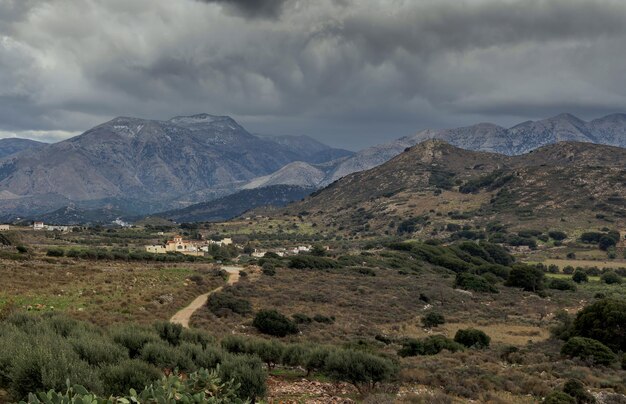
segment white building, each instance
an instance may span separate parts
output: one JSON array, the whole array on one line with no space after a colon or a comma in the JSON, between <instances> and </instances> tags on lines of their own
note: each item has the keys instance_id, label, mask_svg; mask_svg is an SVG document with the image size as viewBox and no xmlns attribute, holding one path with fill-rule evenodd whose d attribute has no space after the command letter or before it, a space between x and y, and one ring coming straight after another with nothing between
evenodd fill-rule
<instances>
[{"instance_id":1,"label":"white building","mask_svg":"<svg viewBox=\"0 0 626 404\"><path fill-rule=\"evenodd\" d=\"M5 231L10 230L10 225L6 224L0 224L0 231Z\"/></svg>"},{"instance_id":2,"label":"white building","mask_svg":"<svg viewBox=\"0 0 626 404\"><path fill-rule=\"evenodd\" d=\"M226 246L234 244L232 238L223 238L222 240L218 241L209 240L208 242L209 244L213 244L221 246Z\"/></svg>"},{"instance_id":3,"label":"white building","mask_svg":"<svg viewBox=\"0 0 626 404\"><path fill-rule=\"evenodd\" d=\"M33 230L45 230L45 226L44 222L34 222L33 225Z\"/></svg>"}]
</instances>

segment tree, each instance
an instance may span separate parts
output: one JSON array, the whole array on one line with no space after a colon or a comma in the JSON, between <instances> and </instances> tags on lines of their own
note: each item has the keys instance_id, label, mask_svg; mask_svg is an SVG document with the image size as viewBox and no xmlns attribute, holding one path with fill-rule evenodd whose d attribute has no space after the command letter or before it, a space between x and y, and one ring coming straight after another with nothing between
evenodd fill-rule
<instances>
[{"instance_id":1,"label":"tree","mask_svg":"<svg viewBox=\"0 0 626 404\"><path fill-rule=\"evenodd\" d=\"M253 321L253 326L262 333L279 337L283 337L290 334L295 334L299 332L297 325L291 320L282 314L274 310L263 310L258 312Z\"/></svg>"},{"instance_id":2,"label":"tree","mask_svg":"<svg viewBox=\"0 0 626 404\"><path fill-rule=\"evenodd\" d=\"M310 252L311 255L322 257L326 255L326 249L322 246L318 244L317 244L313 246Z\"/></svg>"},{"instance_id":3,"label":"tree","mask_svg":"<svg viewBox=\"0 0 626 404\"><path fill-rule=\"evenodd\" d=\"M561 231L549 231L548 234L552 239L559 241L565 240L567 238L567 234L565 232Z\"/></svg>"},{"instance_id":4,"label":"tree","mask_svg":"<svg viewBox=\"0 0 626 404\"><path fill-rule=\"evenodd\" d=\"M583 308L577 315L572 327L572 335L577 336L592 338L599 341L615 351L626 351L626 300L606 298L598 301Z\"/></svg>"},{"instance_id":5,"label":"tree","mask_svg":"<svg viewBox=\"0 0 626 404\"><path fill-rule=\"evenodd\" d=\"M607 366L616 361L617 357L607 346L594 339L582 337L571 337L560 350L562 355L574 358L578 358L588 362L594 365L603 365Z\"/></svg>"},{"instance_id":6,"label":"tree","mask_svg":"<svg viewBox=\"0 0 626 404\"><path fill-rule=\"evenodd\" d=\"M346 350L333 350L329 355L327 356L324 370L332 379L346 381L352 384L361 392L365 389L371 389L375 387L377 383L387 381L393 378L398 370L390 360L374 355L360 351Z\"/></svg>"},{"instance_id":7,"label":"tree","mask_svg":"<svg viewBox=\"0 0 626 404\"><path fill-rule=\"evenodd\" d=\"M610 248L615 246L617 242L613 237L607 236L602 236L598 242L598 246L601 250L606 251Z\"/></svg>"},{"instance_id":8,"label":"tree","mask_svg":"<svg viewBox=\"0 0 626 404\"><path fill-rule=\"evenodd\" d=\"M544 272L539 269L531 266L522 265L518 265L513 267L505 284L506 286L515 287L519 287L527 291L537 292L543 289Z\"/></svg>"},{"instance_id":9,"label":"tree","mask_svg":"<svg viewBox=\"0 0 626 404\"><path fill-rule=\"evenodd\" d=\"M604 273L601 277L601 281L607 284L621 284L622 282L622 278L616 273L612 271L611 271Z\"/></svg>"},{"instance_id":10,"label":"tree","mask_svg":"<svg viewBox=\"0 0 626 404\"><path fill-rule=\"evenodd\" d=\"M595 398L589 393L585 389L584 385L580 380L574 379L569 379L565 384L563 388L563 392L575 398L576 402L579 404L590 404L596 402Z\"/></svg>"},{"instance_id":11,"label":"tree","mask_svg":"<svg viewBox=\"0 0 626 404\"><path fill-rule=\"evenodd\" d=\"M584 283L588 282L588 275L582 270L579 269L575 271L572 277L572 280L577 283Z\"/></svg>"},{"instance_id":12,"label":"tree","mask_svg":"<svg viewBox=\"0 0 626 404\"><path fill-rule=\"evenodd\" d=\"M436 327L445 323L445 317L441 314L437 312L431 312L422 318L422 323L424 327L429 328Z\"/></svg>"},{"instance_id":13,"label":"tree","mask_svg":"<svg viewBox=\"0 0 626 404\"><path fill-rule=\"evenodd\" d=\"M473 329L461 329L456 332L454 339L454 341L463 345L467 347L484 348L488 347L490 343L490 337L481 330Z\"/></svg>"}]
</instances>

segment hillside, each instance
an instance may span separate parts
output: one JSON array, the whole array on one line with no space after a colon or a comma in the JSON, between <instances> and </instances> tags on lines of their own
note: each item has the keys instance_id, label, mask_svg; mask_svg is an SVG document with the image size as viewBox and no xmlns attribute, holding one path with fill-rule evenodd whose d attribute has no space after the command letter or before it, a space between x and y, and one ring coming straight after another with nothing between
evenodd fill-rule
<instances>
[{"instance_id":1,"label":"hillside","mask_svg":"<svg viewBox=\"0 0 626 404\"><path fill-rule=\"evenodd\" d=\"M379 167L350 175L315 193L304 201L289 206L272 214L308 215L308 220L325 225L331 230L348 232L354 234L396 234L398 225L410 219L420 224L415 229L432 232L451 221L463 223L468 219L475 223L484 224L496 220L515 226L521 223L543 227L559 224L576 217L575 226L611 224L623 227L626 216L626 149L578 142L564 142L542 147L525 155L511 157L500 154L464 150L438 140L430 140L421 143Z\"/></svg>"},{"instance_id":2,"label":"hillside","mask_svg":"<svg viewBox=\"0 0 626 404\"><path fill-rule=\"evenodd\" d=\"M525 122L508 128L489 123L483 123L461 128L436 130L428 129L389 143L368 148L341 162L323 181L323 185L327 185L336 180L352 173L373 168L398 155L406 148L430 139L438 139L464 149L497 153L513 156L522 154L546 145L564 141L574 141L622 147L626 147L626 114L614 114L587 122L568 113L542 120Z\"/></svg>"},{"instance_id":3,"label":"hillside","mask_svg":"<svg viewBox=\"0 0 626 404\"><path fill-rule=\"evenodd\" d=\"M291 202L300 200L313 192L313 189L296 186L280 185L275 185L257 189L245 190L211 201L192 205L186 208L155 214L157 216L176 221L177 222L200 222L221 221L228 220L240 215L249 210L260 207L272 206L277 207L284 206Z\"/></svg>"},{"instance_id":4,"label":"hillside","mask_svg":"<svg viewBox=\"0 0 626 404\"><path fill-rule=\"evenodd\" d=\"M120 117L96 127L74 138L0 159L0 214L25 215L52 211L74 203L82 207L86 204L95 210L113 202L123 209L128 206L145 213L177 207L218 197L233 192L241 185L252 179L269 174L294 161L318 161L320 153L334 154L330 147L317 143L312 154L308 151L311 141L305 138L277 141L252 135L230 117L202 114L186 117L176 117L166 121L159 121Z\"/></svg>"},{"instance_id":5,"label":"hillside","mask_svg":"<svg viewBox=\"0 0 626 404\"><path fill-rule=\"evenodd\" d=\"M4 138L0 140L0 159L5 157L10 156L25 150L36 149L43 147L47 144L29 139L15 138Z\"/></svg>"}]
</instances>

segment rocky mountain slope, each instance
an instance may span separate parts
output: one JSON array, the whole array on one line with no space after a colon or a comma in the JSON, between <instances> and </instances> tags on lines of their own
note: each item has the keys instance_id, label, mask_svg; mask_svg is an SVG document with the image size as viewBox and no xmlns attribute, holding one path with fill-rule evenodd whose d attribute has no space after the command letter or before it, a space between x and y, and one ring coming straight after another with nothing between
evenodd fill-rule
<instances>
[{"instance_id":1,"label":"rocky mountain slope","mask_svg":"<svg viewBox=\"0 0 626 404\"><path fill-rule=\"evenodd\" d=\"M177 222L198 222L221 221L228 220L240 215L249 210L259 207L265 207L269 206L278 207L284 206L291 202L298 201L310 194L314 189L296 186L282 185L275 185L266 187L248 190L243 190L216 200L192 205L185 208L156 214L155 216L173 220Z\"/></svg>"},{"instance_id":2,"label":"rocky mountain slope","mask_svg":"<svg viewBox=\"0 0 626 404\"><path fill-rule=\"evenodd\" d=\"M98 208L114 202L123 209L127 205L144 212L184 206L234 192L241 186L252 179L269 174L294 161L318 162L322 153L345 155L345 151L337 151L319 143L311 151L312 140L304 138L275 140L253 136L230 117L202 114L172 118L167 121L159 121L120 117L98 126L78 136L65 141L29 150L0 159L0 214L8 212L19 215L48 212L74 203L81 208L86 204L91 208Z\"/></svg>"},{"instance_id":3,"label":"rocky mountain slope","mask_svg":"<svg viewBox=\"0 0 626 404\"><path fill-rule=\"evenodd\" d=\"M405 137L389 143L368 148L341 162L328 174L321 185L326 185L349 174L375 167L401 153L407 148L429 139L439 139L461 148L471 150L493 152L512 156L522 154L546 145L564 141L574 141L626 147L626 114L614 114L587 122L569 114L562 114L545 120L524 122L511 128L506 128L488 123L482 123L471 126L453 129L433 130L424 130L412 136Z\"/></svg>"},{"instance_id":4,"label":"rocky mountain slope","mask_svg":"<svg viewBox=\"0 0 626 404\"><path fill-rule=\"evenodd\" d=\"M33 140L18 138L4 138L0 140L0 159L5 157L10 156L25 150L33 149L37 149L45 146L47 144Z\"/></svg>"},{"instance_id":5,"label":"rocky mountain slope","mask_svg":"<svg viewBox=\"0 0 626 404\"><path fill-rule=\"evenodd\" d=\"M354 234L395 234L397 225L409 219L419 222L444 225L449 221L471 218L483 223L498 220L514 225L524 222L543 227L558 224L562 228L564 220L572 220L572 225L581 226L624 225L626 221L626 149L616 147L577 142L562 142L542 147L526 154L518 156L464 150L438 140L428 140L417 145L386 163L373 169L352 174L343 178L302 201L270 214L275 215L308 213L308 219L328 228L330 232L350 231Z\"/></svg>"}]
</instances>

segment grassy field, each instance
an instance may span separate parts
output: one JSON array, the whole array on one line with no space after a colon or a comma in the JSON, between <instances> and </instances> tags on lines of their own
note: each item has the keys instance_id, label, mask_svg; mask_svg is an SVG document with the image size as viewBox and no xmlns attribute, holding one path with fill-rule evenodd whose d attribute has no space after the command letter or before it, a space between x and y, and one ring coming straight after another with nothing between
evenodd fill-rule
<instances>
[{"instance_id":1,"label":"grassy field","mask_svg":"<svg viewBox=\"0 0 626 404\"><path fill-rule=\"evenodd\" d=\"M196 296L218 286L223 282L222 278L215 276L211 267L205 264L152 264L138 263L96 262L66 259L45 259L20 262L0 259L0 277L3 281L3 286L0 292L0 308L5 309L12 307L19 309L47 311L61 311L101 324L125 321L150 323L156 320L165 320Z\"/></svg>"}]
</instances>

